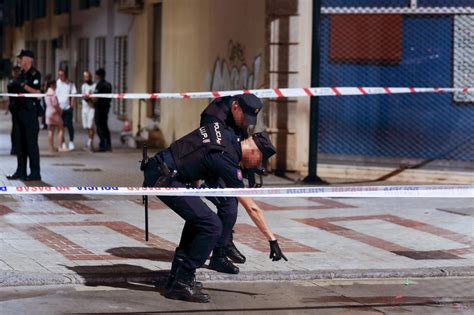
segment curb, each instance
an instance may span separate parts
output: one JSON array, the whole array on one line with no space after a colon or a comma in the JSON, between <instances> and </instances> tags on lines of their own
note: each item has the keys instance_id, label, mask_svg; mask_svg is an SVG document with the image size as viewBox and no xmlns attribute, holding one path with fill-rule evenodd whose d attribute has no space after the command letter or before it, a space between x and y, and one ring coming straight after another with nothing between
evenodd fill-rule
<instances>
[{"instance_id":1,"label":"curb","mask_svg":"<svg viewBox=\"0 0 474 315\"><path fill-rule=\"evenodd\" d=\"M402 269L389 270L385 269L372 270L368 269L342 270L298 271L262 271L255 271L243 272L237 275L233 275L201 270L197 272L196 280L214 282L269 281L314 280L349 279L380 279L391 278L466 277L474 277L474 267L461 267ZM76 284L97 285L103 285L115 283L140 282L152 282L165 283L168 275L168 271L146 272L113 273L92 273L84 275L79 275L74 273L64 274L42 274L25 272L3 271L0 274L0 287L30 286L53 285L72 285Z\"/></svg>"}]
</instances>

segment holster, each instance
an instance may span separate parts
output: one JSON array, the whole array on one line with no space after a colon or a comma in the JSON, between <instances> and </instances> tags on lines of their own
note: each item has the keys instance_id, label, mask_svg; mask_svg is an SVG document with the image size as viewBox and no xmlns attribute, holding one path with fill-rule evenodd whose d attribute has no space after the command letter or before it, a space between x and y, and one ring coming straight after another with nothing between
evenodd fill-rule
<instances>
[{"instance_id":1,"label":"holster","mask_svg":"<svg viewBox=\"0 0 474 315\"><path fill-rule=\"evenodd\" d=\"M177 173L177 171L176 170L170 171L166 163L162 162L158 164L158 168L161 174L156 183L155 182L155 187L170 187L172 180L176 177Z\"/></svg>"}]
</instances>

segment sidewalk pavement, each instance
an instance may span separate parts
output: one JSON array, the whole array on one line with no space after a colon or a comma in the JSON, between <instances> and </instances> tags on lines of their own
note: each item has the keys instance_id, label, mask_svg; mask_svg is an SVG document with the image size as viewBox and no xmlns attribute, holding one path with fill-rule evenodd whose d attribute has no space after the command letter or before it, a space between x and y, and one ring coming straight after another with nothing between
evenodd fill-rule
<instances>
[{"instance_id":1,"label":"sidewalk pavement","mask_svg":"<svg viewBox=\"0 0 474 315\"><path fill-rule=\"evenodd\" d=\"M248 258L238 275L220 274L205 268L199 269L198 278L209 280L286 280L299 279L413 277L446 276L474 276L474 205L471 199L316 198L257 198L289 261L272 262L268 257L269 247L244 210L240 209L236 226L235 243ZM184 222L156 198L150 198L150 242L144 242L144 212L139 197L68 196L37 195L33 196L10 195L0 197L0 286L79 283L100 284L111 282L147 280L165 277ZM79 150L67 153L47 154L42 151L42 186L138 186L142 180L137 166L141 155L139 150L120 148L116 143L113 153L92 153ZM25 186L22 181L7 181L4 176L12 172L16 164L15 157L9 155L8 124L0 118L0 185ZM269 175L267 185L296 185L293 181ZM41 133L41 149L45 149L45 132ZM84 134L79 134L77 144L85 141Z\"/></svg>"}]
</instances>

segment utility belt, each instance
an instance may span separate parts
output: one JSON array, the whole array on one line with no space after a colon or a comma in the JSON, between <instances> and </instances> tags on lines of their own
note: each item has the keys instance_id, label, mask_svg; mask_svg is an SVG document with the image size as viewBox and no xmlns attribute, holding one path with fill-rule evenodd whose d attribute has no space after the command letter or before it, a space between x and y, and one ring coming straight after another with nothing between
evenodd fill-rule
<instances>
[{"instance_id":1,"label":"utility belt","mask_svg":"<svg viewBox=\"0 0 474 315\"><path fill-rule=\"evenodd\" d=\"M156 156L156 157L158 164L158 169L160 174L161 174L159 178L157 180L154 186L157 187L170 187L171 183L172 183L173 179L177 178L178 172L175 170L170 170L167 164L163 159L158 156Z\"/></svg>"},{"instance_id":2,"label":"utility belt","mask_svg":"<svg viewBox=\"0 0 474 315\"><path fill-rule=\"evenodd\" d=\"M170 161L170 157L172 160L172 157L169 151L166 150L151 158L151 159L155 159L156 163L156 169L151 171L159 175L156 181L153 185L153 187L170 187L171 183L172 183L173 179L177 178L178 173L175 169L171 170L166 162L166 160ZM144 149L143 157L140 168L144 172L150 160L146 153L146 149Z\"/></svg>"}]
</instances>

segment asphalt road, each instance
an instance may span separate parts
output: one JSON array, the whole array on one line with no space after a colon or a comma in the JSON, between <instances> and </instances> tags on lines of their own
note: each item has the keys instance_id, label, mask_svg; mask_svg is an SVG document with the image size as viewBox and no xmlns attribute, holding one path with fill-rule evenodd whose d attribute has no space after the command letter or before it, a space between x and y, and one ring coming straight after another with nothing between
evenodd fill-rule
<instances>
[{"instance_id":1,"label":"asphalt road","mask_svg":"<svg viewBox=\"0 0 474 315\"><path fill-rule=\"evenodd\" d=\"M163 290L144 283L135 283L107 286L60 286L12 287L0 289L0 314L105 314L170 314L193 313L235 314L394 314L474 314L474 278L443 278L441 279L409 279L306 281L280 282L208 282L204 284L206 292L211 295L211 304L200 304L169 300L162 296Z\"/></svg>"}]
</instances>

